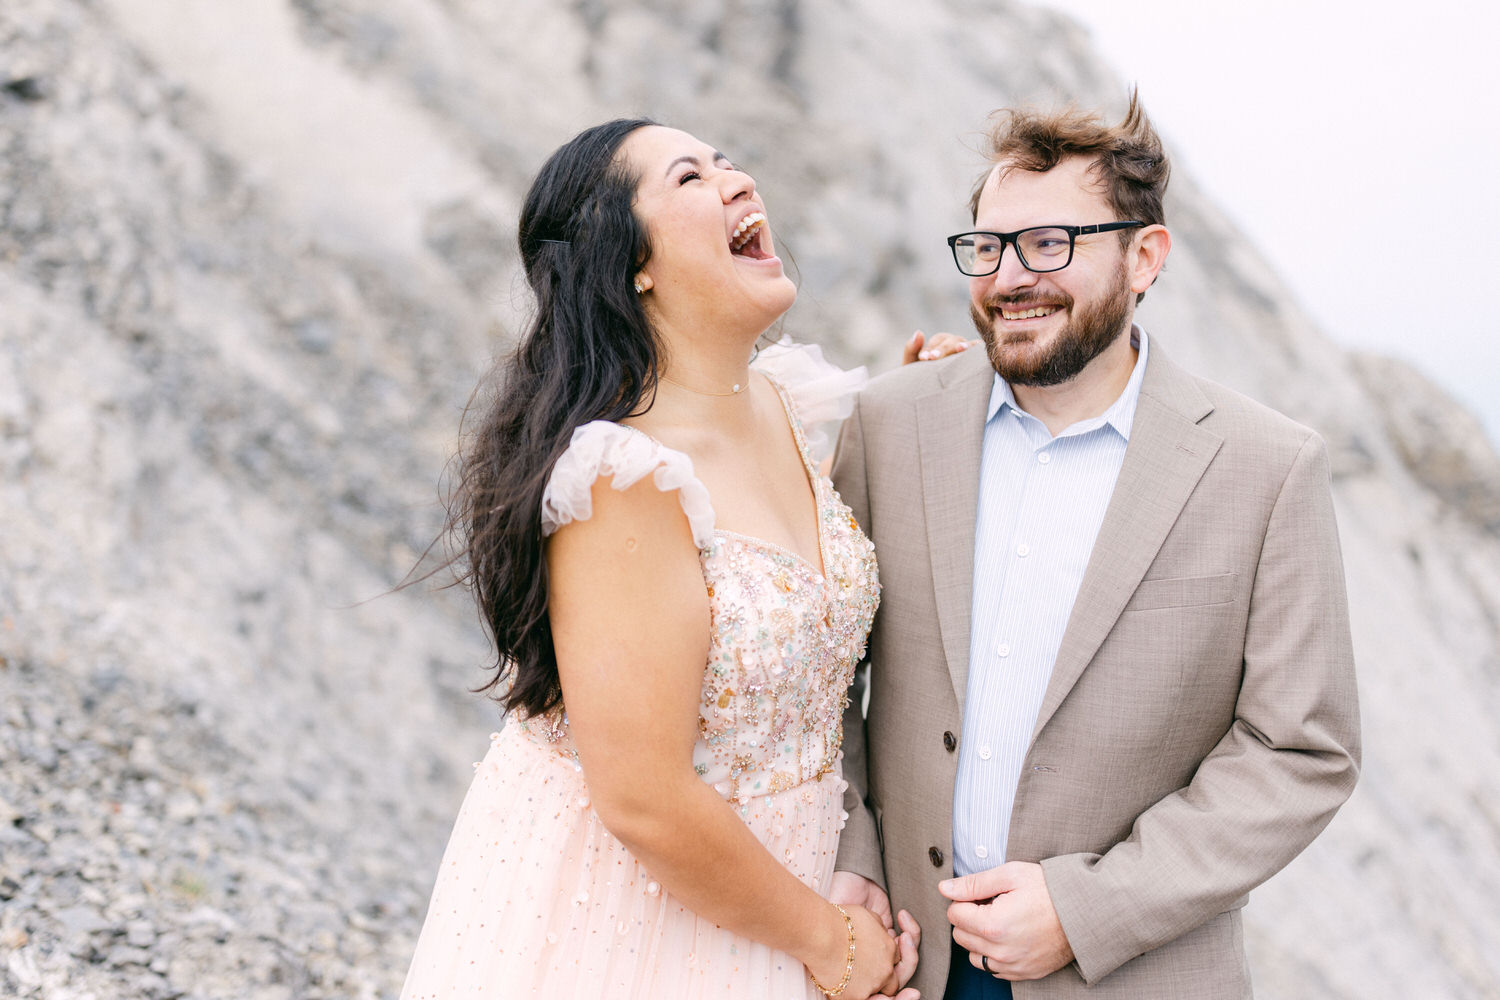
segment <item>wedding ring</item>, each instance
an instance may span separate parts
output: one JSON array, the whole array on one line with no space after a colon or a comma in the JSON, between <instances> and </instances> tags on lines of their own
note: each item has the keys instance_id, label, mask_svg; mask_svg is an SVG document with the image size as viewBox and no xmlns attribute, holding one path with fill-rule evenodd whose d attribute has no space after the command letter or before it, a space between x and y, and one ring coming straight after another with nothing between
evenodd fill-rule
<instances>
[{"instance_id":1,"label":"wedding ring","mask_svg":"<svg viewBox=\"0 0 1500 1000\"><path fill-rule=\"evenodd\" d=\"M981 963L984 971L993 976L997 975L988 965L988 955L981 955L982 961Z\"/></svg>"}]
</instances>

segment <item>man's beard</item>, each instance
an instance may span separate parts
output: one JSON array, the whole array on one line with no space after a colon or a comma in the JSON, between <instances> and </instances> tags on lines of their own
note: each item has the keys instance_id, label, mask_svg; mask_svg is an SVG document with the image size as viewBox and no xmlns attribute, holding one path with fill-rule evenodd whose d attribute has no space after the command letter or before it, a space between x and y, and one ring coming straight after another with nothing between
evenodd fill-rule
<instances>
[{"instance_id":1,"label":"man's beard","mask_svg":"<svg viewBox=\"0 0 1500 1000\"><path fill-rule=\"evenodd\" d=\"M983 339L992 365L998 374L1012 385L1053 386L1074 378L1094 359L1110 347L1125 329L1133 300L1123 260L1115 273L1113 290L1074 313L1075 299L1061 292L1042 294L1030 291L1016 296L993 295L985 299L982 310L970 302L971 319ZM1045 351L1025 351L1033 342L1030 337L1017 337L1007 343L999 340L995 326L1003 322L998 315L1000 309L1015 312L1046 304L1059 305L1071 318Z\"/></svg>"}]
</instances>

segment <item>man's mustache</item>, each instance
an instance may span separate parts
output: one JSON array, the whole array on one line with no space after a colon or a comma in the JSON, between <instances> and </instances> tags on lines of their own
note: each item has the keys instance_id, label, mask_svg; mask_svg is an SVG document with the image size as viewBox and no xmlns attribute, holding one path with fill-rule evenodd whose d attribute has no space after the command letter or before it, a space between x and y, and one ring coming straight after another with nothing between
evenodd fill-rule
<instances>
[{"instance_id":1,"label":"man's mustache","mask_svg":"<svg viewBox=\"0 0 1500 1000\"><path fill-rule=\"evenodd\" d=\"M982 302L982 307L988 312L993 312L1003 308L1008 311L1015 311L1044 306L1056 306L1069 310L1074 304L1073 297L1066 295L1040 295L1032 292L1014 295L993 294L985 297Z\"/></svg>"}]
</instances>

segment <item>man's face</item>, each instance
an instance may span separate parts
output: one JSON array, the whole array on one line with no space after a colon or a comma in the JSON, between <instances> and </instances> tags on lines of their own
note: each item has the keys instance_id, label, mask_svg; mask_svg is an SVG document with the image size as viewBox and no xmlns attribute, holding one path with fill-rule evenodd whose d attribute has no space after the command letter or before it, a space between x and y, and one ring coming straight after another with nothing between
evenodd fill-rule
<instances>
[{"instance_id":1,"label":"man's face","mask_svg":"<svg viewBox=\"0 0 1500 1000\"><path fill-rule=\"evenodd\" d=\"M971 316L996 371L1011 384L1046 386L1070 381L1129 328L1135 306L1124 251L1115 232L1077 237L1071 263L1062 270L1038 275L1021 266L1014 246L1007 246L996 274L970 278ZM1045 225L1089 225L1117 220L1103 189L1089 172L1091 160L1073 156L1044 173L1016 169L1001 175L1003 164L992 171L981 192L974 229L1002 233Z\"/></svg>"}]
</instances>

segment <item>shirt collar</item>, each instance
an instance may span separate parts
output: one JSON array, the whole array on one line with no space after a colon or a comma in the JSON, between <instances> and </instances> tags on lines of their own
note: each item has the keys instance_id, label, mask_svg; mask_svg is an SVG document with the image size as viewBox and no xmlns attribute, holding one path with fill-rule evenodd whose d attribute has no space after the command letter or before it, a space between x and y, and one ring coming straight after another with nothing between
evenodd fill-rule
<instances>
[{"instance_id":1,"label":"shirt collar","mask_svg":"<svg viewBox=\"0 0 1500 1000\"><path fill-rule=\"evenodd\" d=\"M1105 425L1111 426L1125 441L1129 440L1148 356L1148 337L1143 328L1135 323L1130 332L1132 346L1138 350L1138 356L1127 384L1121 394L1109 408L1097 417L1070 426L1059 436L1086 432ZM987 411L987 423L1005 407L1032 419L1017 403L1010 385L996 372Z\"/></svg>"}]
</instances>

